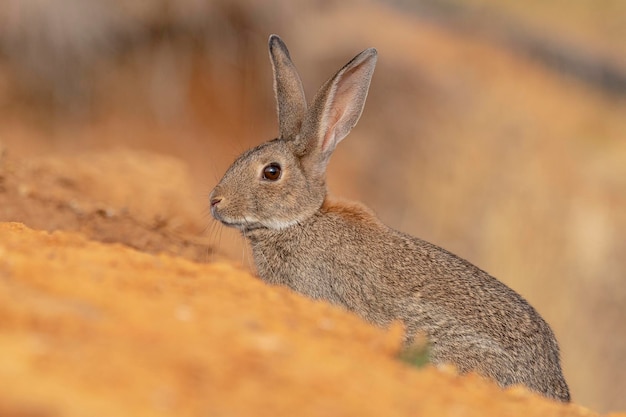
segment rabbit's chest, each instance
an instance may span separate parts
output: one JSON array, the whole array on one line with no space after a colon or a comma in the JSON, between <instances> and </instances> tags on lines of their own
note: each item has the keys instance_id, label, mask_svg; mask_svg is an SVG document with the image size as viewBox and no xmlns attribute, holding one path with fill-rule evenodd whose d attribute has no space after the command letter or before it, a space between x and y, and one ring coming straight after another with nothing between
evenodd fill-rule
<instances>
[{"instance_id":1,"label":"rabbit's chest","mask_svg":"<svg viewBox=\"0 0 626 417\"><path fill-rule=\"evenodd\" d=\"M262 279L271 284L287 286L293 290L311 298L325 300L355 312L371 322L381 325L385 325L396 316L394 298L389 296L389 291L383 283L382 275L375 265L384 263L380 260L372 261L371 256L363 248L362 243L336 233L341 227L331 223L320 232L319 227L328 225L318 223L316 229L307 229L302 227L292 235L286 232L269 234L258 240L251 239L253 254L258 274Z\"/></svg>"},{"instance_id":2,"label":"rabbit's chest","mask_svg":"<svg viewBox=\"0 0 626 417\"><path fill-rule=\"evenodd\" d=\"M293 290L314 299L323 299L339 305L346 305L333 288L333 281L336 277L336 272L333 268L333 263L325 248L317 245L315 241L301 242L296 239L290 239L286 236L277 236L273 238L266 238L257 242L251 241L254 260L257 272L262 279L271 284L287 286Z\"/></svg>"}]
</instances>

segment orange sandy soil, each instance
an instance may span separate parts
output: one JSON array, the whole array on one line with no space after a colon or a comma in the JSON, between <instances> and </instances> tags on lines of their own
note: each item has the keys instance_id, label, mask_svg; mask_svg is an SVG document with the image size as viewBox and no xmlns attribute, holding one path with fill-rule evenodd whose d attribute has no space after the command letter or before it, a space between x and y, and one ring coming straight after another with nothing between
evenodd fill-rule
<instances>
[{"instance_id":1,"label":"orange sandy soil","mask_svg":"<svg viewBox=\"0 0 626 417\"><path fill-rule=\"evenodd\" d=\"M76 233L35 231L17 223L0 223L0 377L0 416L25 416L290 415L309 416L352 415L558 416L587 416L595 414L575 405L563 405L540 398L520 387L503 391L474 375L462 377L430 367L416 369L397 361L401 331L398 326L386 331L369 326L348 313L321 302L313 302L282 288L269 287L245 272L226 263L199 264L175 256L144 254L119 244L102 244Z\"/></svg>"}]
</instances>

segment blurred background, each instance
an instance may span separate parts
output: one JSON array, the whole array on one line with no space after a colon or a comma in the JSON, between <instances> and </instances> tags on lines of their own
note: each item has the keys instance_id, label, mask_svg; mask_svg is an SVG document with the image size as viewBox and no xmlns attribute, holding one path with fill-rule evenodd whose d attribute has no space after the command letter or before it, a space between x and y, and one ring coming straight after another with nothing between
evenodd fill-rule
<instances>
[{"instance_id":1,"label":"blurred background","mask_svg":"<svg viewBox=\"0 0 626 417\"><path fill-rule=\"evenodd\" d=\"M0 175L0 220L19 220L38 228L100 230L102 224L88 226L90 209L105 219L115 214L80 202L81 196L91 193L95 200L117 201L134 219L207 240L217 254L251 265L243 240L234 232L209 225L207 194L239 152L277 135L267 39L273 32L286 41L310 99L324 80L362 49L373 46L379 50L379 62L361 122L336 151L328 173L332 193L365 202L389 225L447 248L493 274L526 297L552 326L560 342L565 373L575 402L599 411L626 410L626 238L626 2L582 0L409 0L385 1L351 0L258 1L246 0L3 0L0 6L0 161L13 161ZM119 241L129 223L119 223L103 240ZM77 214L72 222L50 213L63 208ZM51 211L44 213L19 199L29 196ZM11 176L21 176L14 199L9 198ZM151 243L144 235L132 244L142 250ZM177 190L137 203L165 188Z\"/></svg>"}]
</instances>

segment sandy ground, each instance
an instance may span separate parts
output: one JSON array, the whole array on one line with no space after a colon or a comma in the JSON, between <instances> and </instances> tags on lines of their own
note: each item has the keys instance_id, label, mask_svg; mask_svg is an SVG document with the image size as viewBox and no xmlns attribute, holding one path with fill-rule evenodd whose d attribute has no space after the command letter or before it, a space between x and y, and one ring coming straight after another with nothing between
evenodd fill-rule
<instances>
[{"instance_id":1,"label":"sandy ground","mask_svg":"<svg viewBox=\"0 0 626 417\"><path fill-rule=\"evenodd\" d=\"M102 244L72 233L34 231L18 223L1 223L0 228L0 377L5 382L0 396L0 414L10 416L89 416L295 415L308 416L349 415L438 415L475 416L493 415L558 416L588 416L596 414L571 404L566 406L540 398L520 387L502 391L477 376L462 377L429 367L418 370L396 360L401 336L400 327L385 331L371 327L350 314L323 303L313 302L282 288L269 287L243 271L224 263L197 264L175 256L145 254L118 244Z\"/></svg>"}]
</instances>

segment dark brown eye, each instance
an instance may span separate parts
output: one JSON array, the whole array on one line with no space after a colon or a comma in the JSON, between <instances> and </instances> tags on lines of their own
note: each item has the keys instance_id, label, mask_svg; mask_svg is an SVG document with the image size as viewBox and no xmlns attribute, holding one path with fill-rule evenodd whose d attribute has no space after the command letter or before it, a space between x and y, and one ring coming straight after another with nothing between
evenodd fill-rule
<instances>
[{"instance_id":1,"label":"dark brown eye","mask_svg":"<svg viewBox=\"0 0 626 417\"><path fill-rule=\"evenodd\" d=\"M279 179L281 175L281 168L279 164L275 163L271 163L263 168L263 179L265 179L271 181L275 181Z\"/></svg>"}]
</instances>

